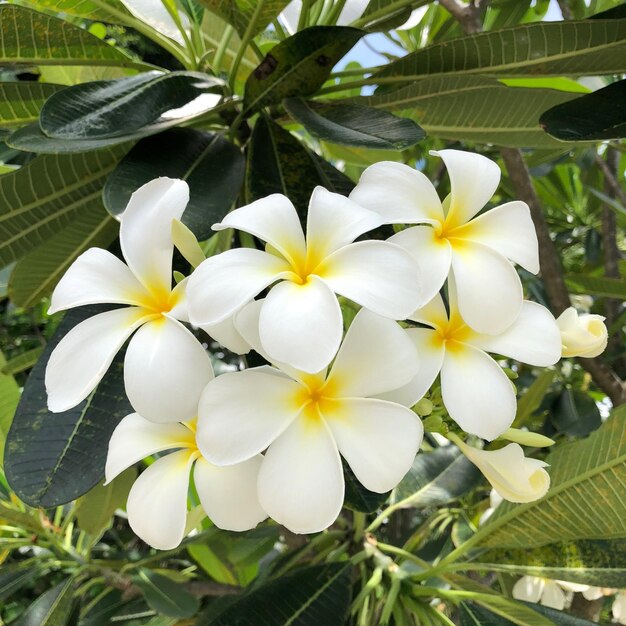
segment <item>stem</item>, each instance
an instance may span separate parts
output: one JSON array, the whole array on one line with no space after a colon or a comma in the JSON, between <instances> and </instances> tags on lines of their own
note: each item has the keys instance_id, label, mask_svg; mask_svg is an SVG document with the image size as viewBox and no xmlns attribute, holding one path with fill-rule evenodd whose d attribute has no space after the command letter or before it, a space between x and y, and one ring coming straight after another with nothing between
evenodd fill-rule
<instances>
[{"instance_id":1,"label":"stem","mask_svg":"<svg viewBox=\"0 0 626 626\"><path fill-rule=\"evenodd\" d=\"M189 59L192 63L192 69L198 69L198 60L200 55L197 54L194 44L188 34L182 23L180 16L176 8L170 5L167 0L163 0L162 4L174 22L184 41L186 49L189 54Z\"/></svg>"},{"instance_id":2,"label":"stem","mask_svg":"<svg viewBox=\"0 0 626 626\"><path fill-rule=\"evenodd\" d=\"M232 67L230 75L230 82L234 92L234 87L237 73L246 49L253 38L254 31L256 27L256 23L260 15L265 3L265 0L258 0L253 14L243 36Z\"/></svg>"},{"instance_id":3,"label":"stem","mask_svg":"<svg viewBox=\"0 0 626 626\"><path fill-rule=\"evenodd\" d=\"M373 22L378 21L387 16L397 12L400 9L410 6L416 8L427 3L425 2L416 2L416 0L397 0L388 4L379 10L371 12L367 16L363 16L352 22L349 26L360 28ZM442 1L440 4L444 4Z\"/></svg>"},{"instance_id":4,"label":"stem","mask_svg":"<svg viewBox=\"0 0 626 626\"><path fill-rule=\"evenodd\" d=\"M297 27L297 31L299 31L306 27L308 23L308 16L310 8L311 0L302 0L302 6L298 21Z\"/></svg>"},{"instance_id":5,"label":"stem","mask_svg":"<svg viewBox=\"0 0 626 626\"><path fill-rule=\"evenodd\" d=\"M346 0L336 0L332 5L331 9L326 17L326 24L336 24L337 21L346 3Z\"/></svg>"},{"instance_id":6,"label":"stem","mask_svg":"<svg viewBox=\"0 0 626 626\"><path fill-rule=\"evenodd\" d=\"M224 57L231 39L234 32L234 27L230 25L227 25L220 41L213 60L213 67L216 72L221 68Z\"/></svg>"},{"instance_id":7,"label":"stem","mask_svg":"<svg viewBox=\"0 0 626 626\"><path fill-rule=\"evenodd\" d=\"M397 555L403 558L403 559L411 561L423 569L428 571L432 570L432 565L419 557L398 547L385 543L377 542L376 547L382 551Z\"/></svg>"}]
</instances>

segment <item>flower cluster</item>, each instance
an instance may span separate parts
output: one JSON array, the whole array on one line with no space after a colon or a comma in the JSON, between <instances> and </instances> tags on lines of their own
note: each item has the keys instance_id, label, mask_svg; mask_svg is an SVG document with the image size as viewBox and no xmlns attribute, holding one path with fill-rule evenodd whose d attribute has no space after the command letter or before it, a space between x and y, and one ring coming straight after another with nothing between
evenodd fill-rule
<instances>
[{"instance_id":1,"label":"flower cluster","mask_svg":"<svg viewBox=\"0 0 626 626\"><path fill-rule=\"evenodd\" d=\"M423 438L423 425L411 409L440 377L442 400L449 415L464 432L489 441L507 436L516 412L515 390L492 353L536 366L554 365L561 356L562 337L554 317L542 306L523 300L522 286L513 264L538 272L537 242L528 208L523 202L511 202L477 215L497 189L500 173L498 166L483 156L452 150L438 152L448 169L452 193L442 202L426 176L403 164L381 162L367 169L349 198L317 187L311 196L305 234L291 200L277 193L232 211L213 230L237 229L265 242L265 250L246 247L230 249L202 261L190 276L172 287L173 243L187 236L179 221L189 199L184 181L159 178L136 190L121 218L120 239L125 263L109 252L94 247L80 256L61 279L52 297L51 312L94 303L126 305L91 317L73 328L54 349L45 374L50 410L70 409L91 394L123 344L130 339L123 362L126 393L135 411L119 423L110 441L106 470L107 482L142 458L165 452L142 473L130 492L127 509L130 525L148 543L163 550L178 545L187 531L187 497L191 474L200 503L217 527L234 530L250 529L268 516L295 532L312 533L330 526L338 516L344 500L343 459L366 489L383 493L395 487L410 468ZM471 448L454 435L464 453L476 464L505 499L520 502L542 497L550 484L541 461L525 458L518 443L494 451ZM185 325L191 323L240 355L254 349L269 365L227 373L215 378L208 353ZM385 241L361 238L384 224L413 224ZM343 300L361 307L344 335ZM569 352L586 339L565 319ZM589 334L599 335L595 325L586 324Z\"/></svg>"}]
</instances>

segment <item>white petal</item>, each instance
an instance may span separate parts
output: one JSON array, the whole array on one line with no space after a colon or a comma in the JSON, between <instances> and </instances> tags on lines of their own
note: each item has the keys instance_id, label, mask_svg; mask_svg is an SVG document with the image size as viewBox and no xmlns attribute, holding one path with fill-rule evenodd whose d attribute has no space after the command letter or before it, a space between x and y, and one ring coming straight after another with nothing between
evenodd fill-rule
<instances>
[{"instance_id":1,"label":"white petal","mask_svg":"<svg viewBox=\"0 0 626 626\"><path fill-rule=\"evenodd\" d=\"M489 334L497 334L502 332L514 322L520 311L523 300L523 293L520 279L511 263L500 254L485 246L474 242L464 242L459 248L453 242L452 268L458 301L459 312L467 324L478 332Z\"/></svg>"},{"instance_id":2,"label":"white petal","mask_svg":"<svg viewBox=\"0 0 626 626\"><path fill-rule=\"evenodd\" d=\"M273 519L295 533L314 533L329 527L337 518L342 508L344 496L344 479L340 457L334 440L327 426L322 419L310 419L302 417L294 421L291 425L268 449L259 474L258 488L261 505Z\"/></svg>"},{"instance_id":3,"label":"white petal","mask_svg":"<svg viewBox=\"0 0 626 626\"><path fill-rule=\"evenodd\" d=\"M172 317L180 321L189 323L187 291L189 277L186 277L175 286L170 297L170 302L175 303L167 313L169 317Z\"/></svg>"},{"instance_id":4,"label":"white petal","mask_svg":"<svg viewBox=\"0 0 626 626\"><path fill-rule=\"evenodd\" d=\"M545 583L542 595L540 601L542 605L562 611L564 609L566 602L565 594L561 587L555 582L548 579Z\"/></svg>"},{"instance_id":5,"label":"white petal","mask_svg":"<svg viewBox=\"0 0 626 626\"><path fill-rule=\"evenodd\" d=\"M555 364L561 357L561 336L556 321L550 312L544 307L534 302L524 301L520 314L510 327L500 334L496 335L479 335L472 338L470 342L484 351L498 354L512 358L523 363L538 366L546 366Z\"/></svg>"},{"instance_id":6,"label":"white petal","mask_svg":"<svg viewBox=\"0 0 626 626\"><path fill-rule=\"evenodd\" d=\"M223 374L209 383L203 393L200 401L197 434L198 445L204 457L210 462L221 465L230 465L249 459L262 451L283 432L295 418L302 405L298 401L302 388L300 384L286 378L253 369L239 372Z\"/></svg>"},{"instance_id":7,"label":"white petal","mask_svg":"<svg viewBox=\"0 0 626 626\"><path fill-rule=\"evenodd\" d=\"M279 194L273 194L232 211L220 223L213 226L213 230L223 230L227 228L235 228L251 234L270 244L295 266L303 261L306 249L304 236L297 213L292 203L286 196Z\"/></svg>"},{"instance_id":8,"label":"white petal","mask_svg":"<svg viewBox=\"0 0 626 626\"><path fill-rule=\"evenodd\" d=\"M417 264L407 252L395 244L379 241L364 241L348 245L328 256L318 274L335 292L348 298L368 309L383 316L398 320L405 319L424 302L422 291L422 283Z\"/></svg>"},{"instance_id":9,"label":"white petal","mask_svg":"<svg viewBox=\"0 0 626 626\"><path fill-rule=\"evenodd\" d=\"M358 183L349 197L358 204L381 215L386 223L417 223L427 221L443 222L444 216L440 200L434 187L425 175L405 164L383 161L368 167L361 176Z\"/></svg>"},{"instance_id":10,"label":"white petal","mask_svg":"<svg viewBox=\"0 0 626 626\"><path fill-rule=\"evenodd\" d=\"M615 620L622 624L626 623L626 592L621 591L616 597L612 605L612 613Z\"/></svg>"},{"instance_id":11,"label":"white petal","mask_svg":"<svg viewBox=\"0 0 626 626\"><path fill-rule=\"evenodd\" d=\"M189 199L189 187L185 181L161 177L145 184L133 193L125 210L121 217L120 242L123 254L131 270L147 289L159 296L170 293L172 280L172 263L173 247L171 231L172 220L181 218Z\"/></svg>"},{"instance_id":12,"label":"white petal","mask_svg":"<svg viewBox=\"0 0 626 626\"><path fill-rule=\"evenodd\" d=\"M375 399L356 399L352 398L323 404L322 411L342 456L346 459L358 480L368 489L375 492L383 493L392 489L399 483L411 467L420 446L423 436L423 428L420 420L414 413L405 407L394 403Z\"/></svg>"},{"instance_id":13,"label":"white petal","mask_svg":"<svg viewBox=\"0 0 626 626\"><path fill-rule=\"evenodd\" d=\"M446 221L449 226L458 226L467 222L483 208L496 191L500 181L501 172L497 163L479 154L456 150L448 149L439 151L432 151L431 154L442 158L446 166L451 185L450 204Z\"/></svg>"},{"instance_id":14,"label":"white petal","mask_svg":"<svg viewBox=\"0 0 626 626\"><path fill-rule=\"evenodd\" d=\"M97 248L90 248L76 259L68 269L57 285L52 295L49 314L74 307L90 304L103 303L128 304L142 306L149 296L144 288L125 264L108 251Z\"/></svg>"},{"instance_id":15,"label":"white petal","mask_svg":"<svg viewBox=\"0 0 626 626\"><path fill-rule=\"evenodd\" d=\"M113 432L109 443L105 471L106 482L108 483L123 471L143 459L155 453L178 448L191 448L195 446L195 435L190 429L179 423L157 424L146 419L134 412L122 419Z\"/></svg>"},{"instance_id":16,"label":"white petal","mask_svg":"<svg viewBox=\"0 0 626 626\"><path fill-rule=\"evenodd\" d=\"M242 463L226 467L220 467L213 465L201 458L196 462L194 470L194 481L202 505L206 513L216 526L222 529L236 531L250 530L267 517L258 500L257 489L257 483L259 471L263 458L260 454Z\"/></svg>"},{"instance_id":17,"label":"white petal","mask_svg":"<svg viewBox=\"0 0 626 626\"><path fill-rule=\"evenodd\" d=\"M452 248L448 239L435 237L435 230L429 226L417 226L403 230L389 238L389 242L397 244L410 253L418 265L422 284L422 294L423 300L430 300L438 294L448 276L450 270L452 254Z\"/></svg>"},{"instance_id":18,"label":"white petal","mask_svg":"<svg viewBox=\"0 0 626 626\"><path fill-rule=\"evenodd\" d=\"M454 236L478 242L495 250L507 258L520 265L533 274L537 274L540 268L537 236L528 206L522 201L513 201L490 210L479 216L460 229L454 232Z\"/></svg>"},{"instance_id":19,"label":"white petal","mask_svg":"<svg viewBox=\"0 0 626 626\"><path fill-rule=\"evenodd\" d=\"M166 455L158 459L143 471L132 487L128 497L127 510L129 524L134 532L144 541L153 547L162 550L174 549L183 540L187 516L187 500L190 471L195 458L195 454L187 449Z\"/></svg>"},{"instance_id":20,"label":"white petal","mask_svg":"<svg viewBox=\"0 0 626 626\"><path fill-rule=\"evenodd\" d=\"M129 336L140 326L153 317L144 310L136 307L129 307L106 312L93 316L74 327L59 343L52 352L46 368L45 382L50 412L60 412L70 409L85 399L101 380L116 354Z\"/></svg>"},{"instance_id":21,"label":"white petal","mask_svg":"<svg viewBox=\"0 0 626 626\"><path fill-rule=\"evenodd\" d=\"M223 321L232 315L270 284L281 278L290 271L290 267L284 260L266 252L247 248L229 250L207 259L190 275L187 289L189 314L191 322L198 326L215 324Z\"/></svg>"},{"instance_id":22,"label":"white petal","mask_svg":"<svg viewBox=\"0 0 626 626\"><path fill-rule=\"evenodd\" d=\"M440 294L436 294L430 301L410 315L408 319L420 323L426 324L436 328L443 329L448 326L448 314L442 298Z\"/></svg>"},{"instance_id":23,"label":"white petal","mask_svg":"<svg viewBox=\"0 0 626 626\"><path fill-rule=\"evenodd\" d=\"M507 430L514 420L516 409L515 391L510 381L495 361L483 352L467 344L458 344L451 346L449 341L441 370L441 388L443 402L451 417L467 432L489 440L493 440Z\"/></svg>"},{"instance_id":24,"label":"white petal","mask_svg":"<svg viewBox=\"0 0 626 626\"><path fill-rule=\"evenodd\" d=\"M517 581L513 587L512 594L515 599L522 600L533 603L537 603L542 593L544 585L544 581L542 578L530 576L524 576Z\"/></svg>"},{"instance_id":25,"label":"white petal","mask_svg":"<svg viewBox=\"0 0 626 626\"><path fill-rule=\"evenodd\" d=\"M213 371L209 356L194 336L178 322L162 315L159 319L144 324L131 339L125 356L124 367L124 377L126 393L134 409L145 418L155 422L183 422L196 418L199 399L204 388L213 377Z\"/></svg>"},{"instance_id":26,"label":"white petal","mask_svg":"<svg viewBox=\"0 0 626 626\"><path fill-rule=\"evenodd\" d=\"M228 350L236 354L247 354L251 348L250 344L245 340L234 325L234 315L216 324L202 326L202 329L217 342Z\"/></svg>"},{"instance_id":27,"label":"white petal","mask_svg":"<svg viewBox=\"0 0 626 626\"><path fill-rule=\"evenodd\" d=\"M419 369L419 357L416 349L404 330L394 321L375 314L365 309L361 309L353 321L347 333L330 372L327 383L332 387L334 397L367 397L393 390L409 382Z\"/></svg>"},{"instance_id":28,"label":"white petal","mask_svg":"<svg viewBox=\"0 0 626 626\"><path fill-rule=\"evenodd\" d=\"M380 398L399 403L410 408L419 401L431 387L441 369L445 352L443 342L441 342L437 332L429 329L415 328L409 328L404 331L414 344L419 356L419 368L417 373L409 383L395 390L379 395Z\"/></svg>"},{"instance_id":29,"label":"white petal","mask_svg":"<svg viewBox=\"0 0 626 626\"><path fill-rule=\"evenodd\" d=\"M352 242L361 235L383 224L383 219L376 213L365 209L349 199L339 194L330 192L322 187L315 187L310 200L307 221L307 254L309 259L322 259L336 250ZM309 262L309 268L314 265Z\"/></svg>"},{"instance_id":30,"label":"white petal","mask_svg":"<svg viewBox=\"0 0 626 626\"><path fill-rule=\"evenodd\" d=\"M327 366L336 354L340 344L343 330L341 310L335 295L324 282L311 275L305 284L284 281L273 287L266 298L261 309L259 321L259 334L264 351L269 355L272 362L284 362L297 369L311 373L319 372Z\"/></svg>"}]
</instances>

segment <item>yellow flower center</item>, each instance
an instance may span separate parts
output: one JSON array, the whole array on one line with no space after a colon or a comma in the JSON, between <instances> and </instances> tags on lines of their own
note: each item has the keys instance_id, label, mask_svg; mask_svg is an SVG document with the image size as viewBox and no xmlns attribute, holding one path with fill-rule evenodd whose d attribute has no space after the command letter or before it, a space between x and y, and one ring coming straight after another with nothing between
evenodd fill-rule
<instances>
[{"instance_id":1,"label":"yellow flower center","mask_svg":"<svg viewBox=\"0 0 626 626\"><path fill-rule=\"evenodd\" d=\"M159 289L151 289L149 294L145 294L140 298L143 308L155 313L160 314L166 313L172 310L180 300L180 292L175 292L161 288Z\"/></svg>"},{"instance_id":2,"label":"yellow flower center","mask_svg":"<svg viewBox=\"0 0 626 626\"><path fill-rule=\"evenodd\" d=\"M295 403L301 411L303 416L307 419L315 421L319 419L324 412L324 407L330 402L335 402L334 391L334 386L331 381L326 381L324 375L309 375L303 380L303 384L297 392L294 399Z\"/></svg>"},{"instance_id":3,"label":"yellow flower center","mask_svg":"<svg viewBox=\"0 0 626 626\"><path fill-rule=\"evenodd\" d=\"M462 344L467 342L473 333L472 329L468 327L459 315L453 315L449 322L436 328L436 333L434 336L434 341L438 347L444 345L447 350L457 350L462 348Z\"/></svg>"}]
</instances>

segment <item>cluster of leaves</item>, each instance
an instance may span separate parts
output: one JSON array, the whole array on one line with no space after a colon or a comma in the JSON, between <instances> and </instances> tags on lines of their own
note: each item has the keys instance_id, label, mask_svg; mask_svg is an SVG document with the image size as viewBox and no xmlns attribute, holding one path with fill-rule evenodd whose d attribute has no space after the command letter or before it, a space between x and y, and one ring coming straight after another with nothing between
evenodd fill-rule
<instances>
[{"instance_id":1,"label":"cluster of leaves","mask_svg":"<svg viewBox=\"0 0 626 626\"><path fill-rule=\"evenodd\" d=\"M510 364L521 394L516 425L544 431L559 441L549 457L553 487L546 499L523 505L503 505L481 526L487 491L476 470L454 447L439 448L432 439L396 491L381 496L364 491L346 469L346 509L334 528L306 540L268 524L242 535L217 531L206 519L174 552L156 553L137 541L117 511L123 507L133 476L132 471L101 487L108 437L129 409L116 363L93 395L70 412L48 413L43 377L48 356L61 337L94 310L72 310L61 321L45 319L45 299L74 258L93 245L116 250L117 216L137 187L158 176L182 177L191 187L191 200L183 218L209 256L232 246L231 233L212 235L210 227L234 207L278 191L290 197L302 214L316 184L346 195L365 166L383 159L419 164L435 181L441 176L425 158L429 149L449 145L477 148L496 159L498 146L528 148L527 159L573 294L593 295L608 305L626 297L625 264L617 260L617 274L606 277L605 211L623 227L626 209L596 166L597 141L624 135L624 81L609 82L626 71L626 10L612 1L570 2L573 20L542 22L548 2L494 0L481 16L484 32L464 36L458 23L441 4L400 0L372 0L352 25L336 25L342 3L306 0L298 31L290 37L278 19L286 0L162 0L172 32L130 0L41 0L0 5L0 283L3 324L0 361L0 451L6 441L0 487L0 620L25 624L175 624L186 618L197 624L273 626L292 624L449 624L453 614L464 624L583 625L591 622L511 599L511 576L529 574L601 586L626 587L626 512L620 490L626 482L622 407L603 424L598 407L604 397L577 365L536 376L532 369ZM369 33L408 54L373 69L354 62L339 71L335 65ZM607 358L624 379L623 308L609 319L614 337ZM434 431L447 421L436 391L419 410ZM524 277L532 298L549 305L539 279ZM410 30L392 31L418 6L425 12ZM576 80L579 76L608 76L593 93ZM515 197L509 180L500 199ZM213 344L215 359L231 359Z\"/></svg>"}]
</instances>

